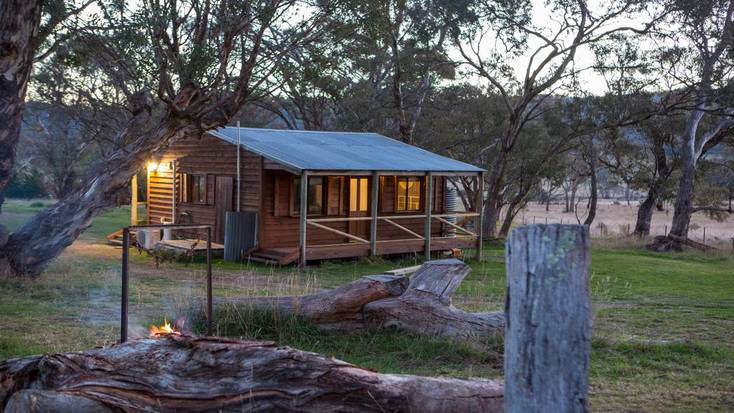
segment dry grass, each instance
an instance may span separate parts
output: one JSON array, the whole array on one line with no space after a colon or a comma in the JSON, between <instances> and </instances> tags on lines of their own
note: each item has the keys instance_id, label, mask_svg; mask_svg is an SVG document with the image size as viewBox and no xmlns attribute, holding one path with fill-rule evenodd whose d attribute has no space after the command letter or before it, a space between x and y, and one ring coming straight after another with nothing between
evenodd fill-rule
<instances>
[{"instance_id":1,"label":"dry grass","mask_svg":"<svg viewBox=\"0 0 734 413\"><path fill-rule=\"evenodd\" d=\"M595 238L604 236L603 226L607 228L607 235L612 236L624 235L626 228L634 229L637 214L638 202L634 201L630 205L608 200L600 200L597 213L592 229L592 234ZM706 227L706 243L730 250L732 249L732 238L734 238L734 215L730 215L725 221L721 222L713 220L703 213L695 213L692 218L689 237L698 241L703 241L703 228ZM532 202L522 211L518 215L517 219L518 223L533 223L533 219L538 223L545 223L547 218L549 223L577 223L576 215L572 213L563 213L564 206L560 204L551 204L549 211L545 212L545 205ZM663 235L666 228L670 229L673 213L672 208L666 205L665 211L654 211L651 227L651 236ZM579 205L578 215L582 222L587 213L585 202Z\"/></svg>"}]
</instances>

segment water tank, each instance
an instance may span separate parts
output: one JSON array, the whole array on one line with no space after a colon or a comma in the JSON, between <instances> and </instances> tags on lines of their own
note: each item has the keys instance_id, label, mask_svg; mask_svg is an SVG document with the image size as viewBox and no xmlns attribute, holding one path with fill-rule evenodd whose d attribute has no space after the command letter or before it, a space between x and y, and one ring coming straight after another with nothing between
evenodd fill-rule
<instances>
[{"instance_id":1,"label":"water tank","mask_svg":"<svg viewBox=\"0 0 734 413\"><path fill-rule=\"evenodd\" d=\"M454 188L447 188L447 190L445 193L445 199L446 213L456 212L458 199L457 198L457 190ZM448 225L446 236L451 237L456 237L456 229ZM445 218L449 222L456 224L458 218L454 215L451 215Z\"/></svg>"},{"instance_id":2,"label":"water tank","mask_svg":"<svg viewBox=\"0 0 734 413\"><path fill-rule=\"evenodd\" d=\"M224 259L227 261L237 261L241 260L255 248L257 244L258 234L258 221L256 212L244 211L227 211L225 217L224 252Z\"/></svg>"}]
</instances>

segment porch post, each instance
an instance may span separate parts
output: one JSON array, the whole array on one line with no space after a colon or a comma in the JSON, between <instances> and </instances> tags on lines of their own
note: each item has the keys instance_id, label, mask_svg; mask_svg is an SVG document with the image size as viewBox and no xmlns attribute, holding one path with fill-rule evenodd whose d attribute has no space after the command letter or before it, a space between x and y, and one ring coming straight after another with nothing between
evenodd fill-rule
<instances>
[{"instance_id":1,"label":"porch post","mask_svg":"<svg viewBox=\"0 0 734 413\"><path fill-rule=\"evenodd\" d=\"M177 188L176 175L177 174L176 169L176 162L174 159L171 163L172 183L172 200L171 219L171 223L174 224L176 223L176 204L177 200L176 193Z\"/></svg>"},{"instance_id":2,"label":"porch post","mask_svg":"<svg viewBox=\"0 0 734 413\"><path fill-rule=\"evenodd\" d=\"M426 172L425 199L424 209L425 213L425 225L424 229L425 247L425 255L427 260L431 260L431 239L432 235L431 230L432 213L433 199L433 176L432 172Z\"/></svg>"},{"instance_id":3,"label":"porch post","mask_svg":"<svg viewBox=\"0 0 734 413\"><path fill-rule=\"evenodd\" d=\"M373 171L372 175L371 190L371 213L370 244L370 252L371 256L377 256L377 228L378 204L379 189L378 191L379 183L379 175L377 171Z\"/></svg>"},{"instance_id":4,"label":"porch post","mask_svg":"<svg viewBox=\"0 0 734 413\"><path fill-rule=\"evenodd\" d=\"M300 255L299 266L305 267L306 263L306 240L307 212L308 199L307 201L308 193L308 174L306 170L303 170L301 174L300 189L299 222L299 241Z\"/></svg>"},{"instance_id":5,"label":"porch post","mask_svg":"<svg viewBox=\"0 0 734 413\"><path fill-rule=\"evenodd\" d=\"M131 177L131 201L130 205L131 209L131 215L130 217L131 221L130 225L133 226L138 225L138 185L137 172Z\"/></svg>"},{"instance_id":6,"label":"porch post","mask_svg":"<svg viewBox=\"0 0 734 413\"><path fill-rule=\"evenodd\" d=\"M477 261L482 261L483 233L483 213L484 205L483 207L484 195L484 172L479 172L476 177L477 181L477 192L475 196L475 210L479 214L476 219L477 225L476 232L477 236L476 243L476 257Z\"/></svg>"}]
</instances>

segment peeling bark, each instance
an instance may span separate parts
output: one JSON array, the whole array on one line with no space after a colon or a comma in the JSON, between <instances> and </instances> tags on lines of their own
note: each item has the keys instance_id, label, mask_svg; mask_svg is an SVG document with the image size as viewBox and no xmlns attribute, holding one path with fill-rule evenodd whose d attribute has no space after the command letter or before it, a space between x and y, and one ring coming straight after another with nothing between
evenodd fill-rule
<instances>
[{"instance_id":1,"label":"peeling bark","mask_svg":"<svg viewBox=\"0 0 734 413\"><path fill-rule=\"evenodd\" d=\"M17 143L19 138L22 115L25 105L25 95L35 53L41 16L42 4L41 0L5 0L0 3L0 209L4 201L5 188L9 183L14 163Z\"/></svg>"},{"instance_id":2,"label":"peeling bark","mask_svg":"<svg viewBox=\"0 0 734 413\"><path fill-rule=\"evenodd\" d=\"M272 342L258 342L168 335L161 338L141 339L104 349L12 359L0 363L0 411L12 412L31 411L39 405L53 407L55 412L142 411L205 411L228 412L254 411L345 412L502 412L503 386L498 382L480 379L466 380L377 373L336 359L277 345Z\"/></svg>"}]
</instances>

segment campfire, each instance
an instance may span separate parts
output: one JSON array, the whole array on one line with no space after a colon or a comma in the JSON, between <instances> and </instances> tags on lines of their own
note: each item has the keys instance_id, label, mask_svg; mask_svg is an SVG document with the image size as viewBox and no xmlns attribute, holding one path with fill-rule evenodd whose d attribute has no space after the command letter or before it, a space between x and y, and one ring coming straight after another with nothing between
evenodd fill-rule
<instances>
[{"instance_id":1,"label":"campfire","mask_svg":"<svg viewBox=\"0 0 734 413\"><path fill-rule=\"evenodd\" d=\"M176 335L180 335L182 334L180 330L177 326L176 323L173 325L164 318L164 322L161 326L151 325L149 329L150 335L152 337L157 337L170 334Z\"/></svg>"}]
</instances>

